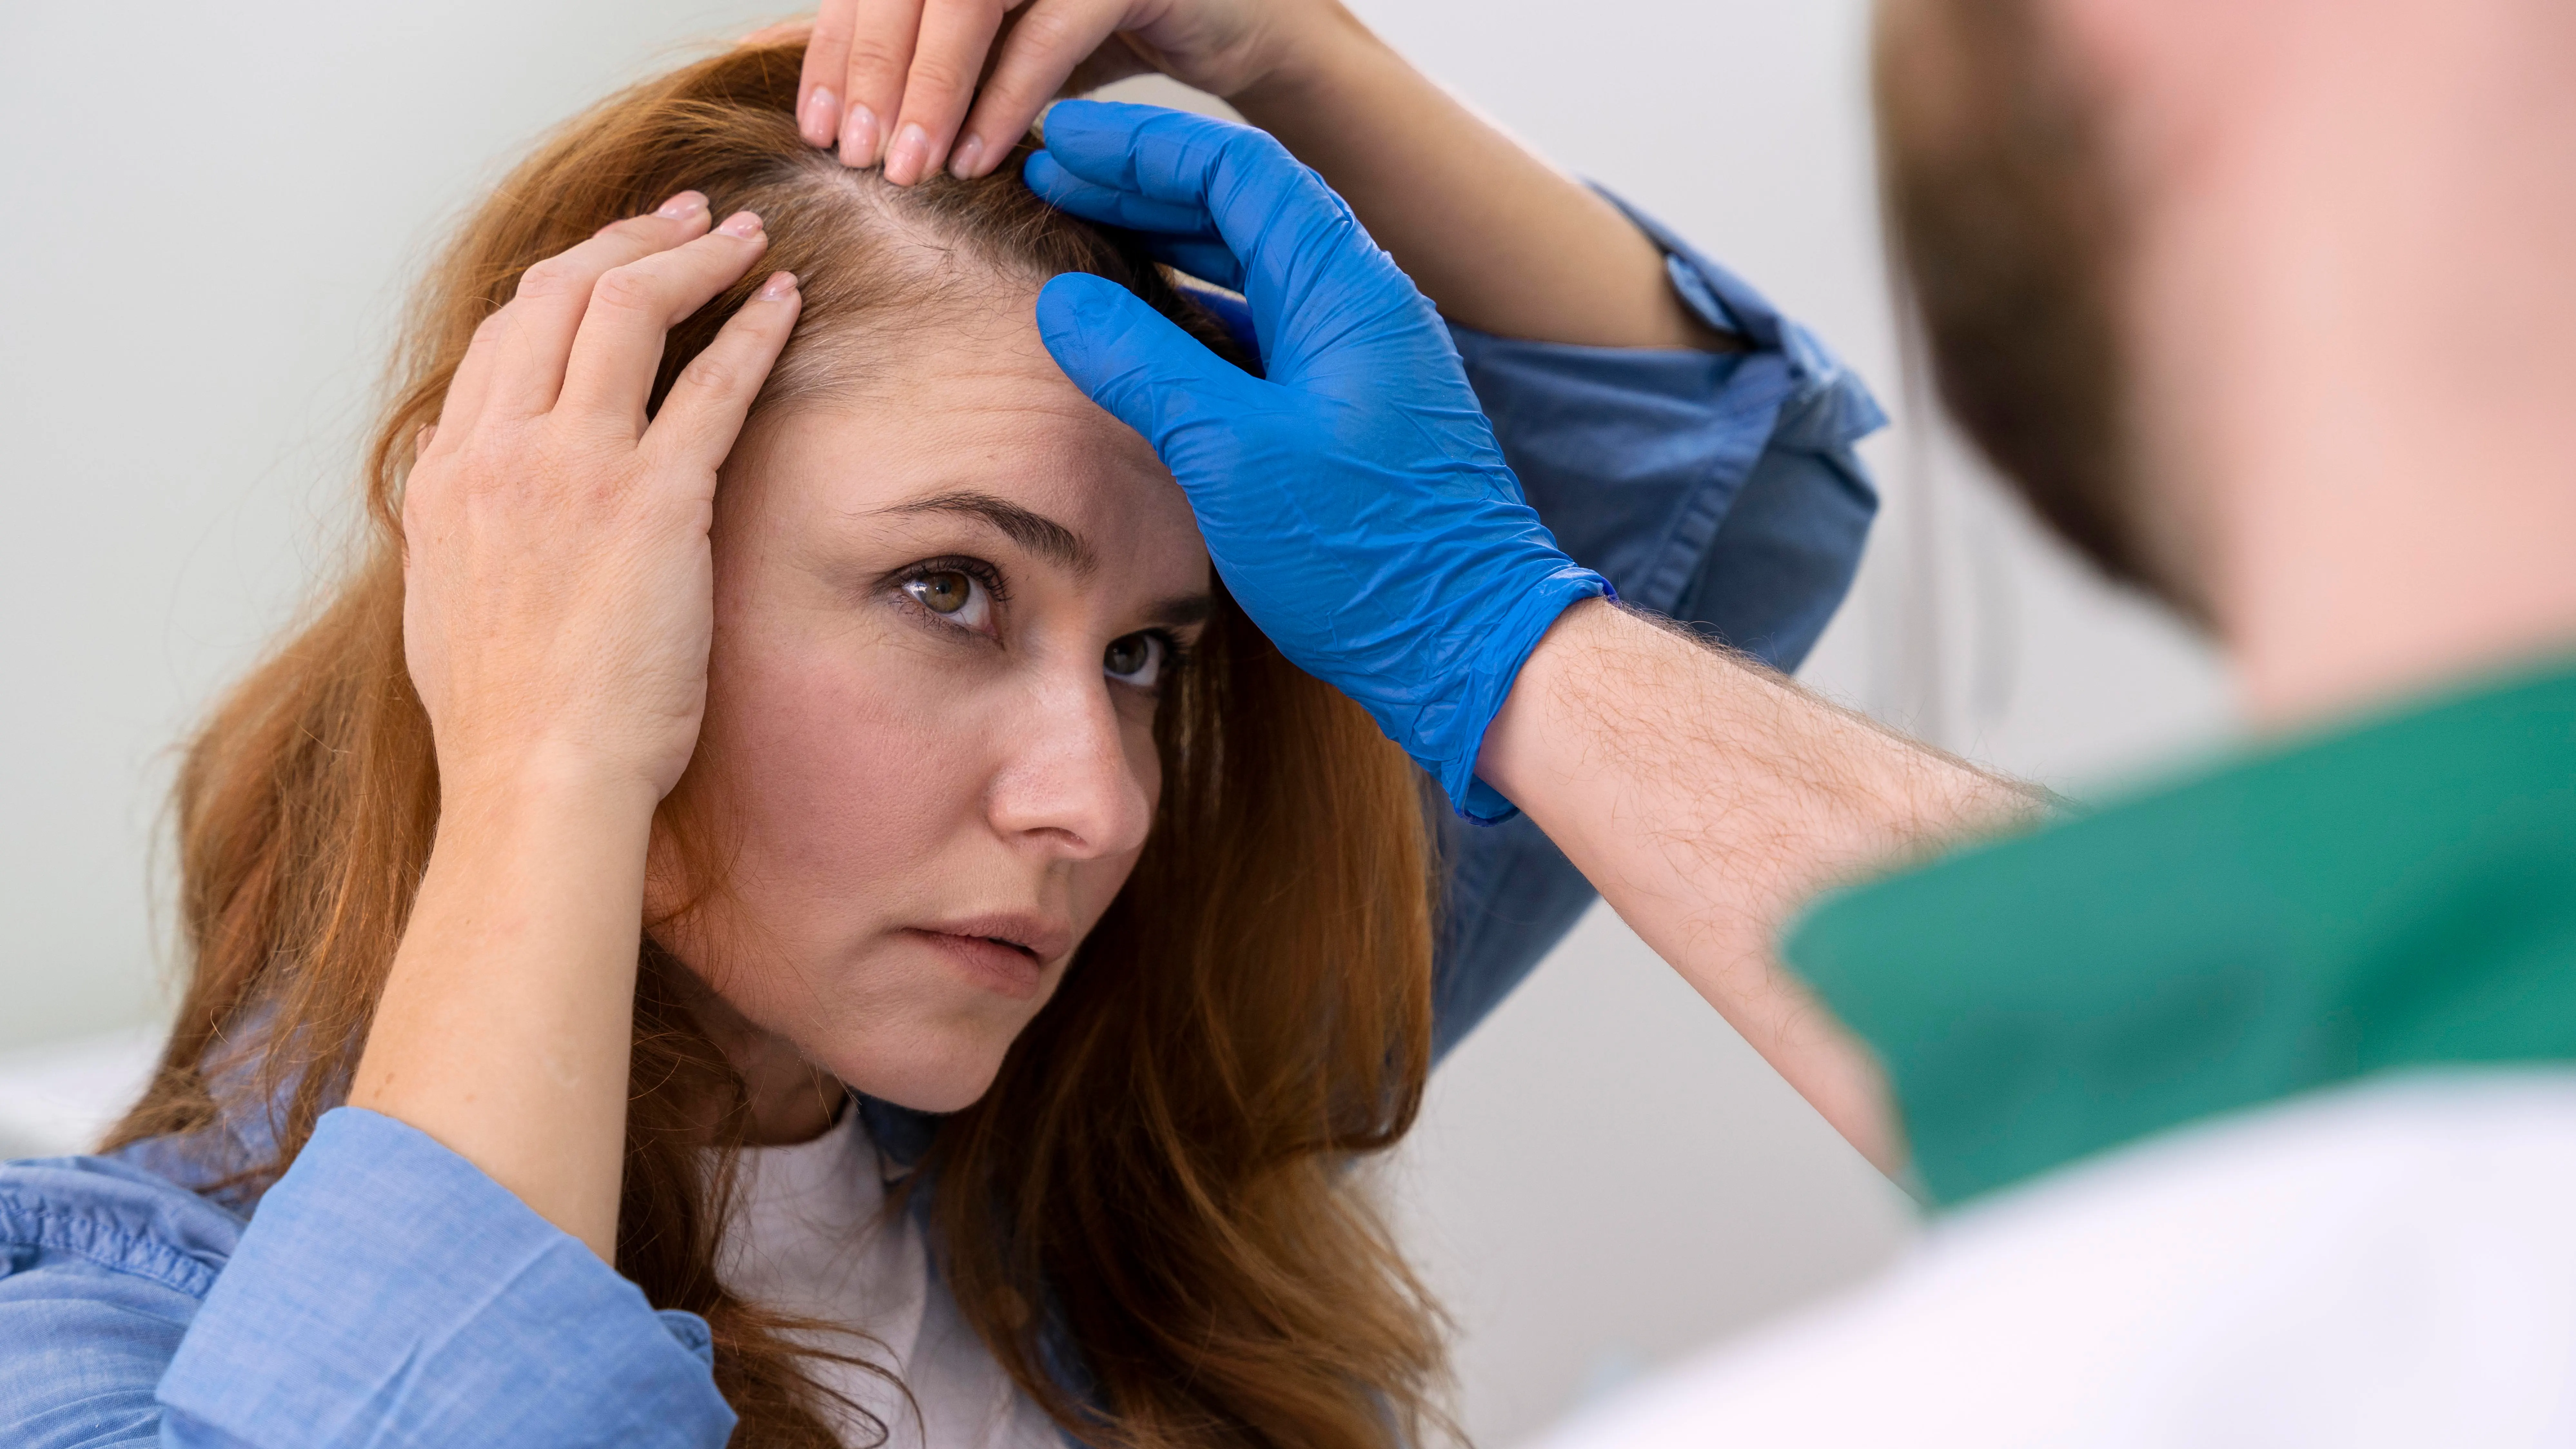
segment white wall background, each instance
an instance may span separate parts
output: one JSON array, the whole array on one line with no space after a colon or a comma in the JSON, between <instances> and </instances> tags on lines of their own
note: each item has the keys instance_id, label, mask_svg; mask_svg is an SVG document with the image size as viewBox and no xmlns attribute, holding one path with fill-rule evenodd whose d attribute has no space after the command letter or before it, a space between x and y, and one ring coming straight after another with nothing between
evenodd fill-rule
<instances>
[{"instance_id":1,"label":"white wall background","mask_svg":"<svg viewBox=\"0 0 2576 1449\"><path fill-rule=\"evenodd\" d=\"M149 884L173 743L208 697L285 619L338 537L383 341L406 279L451 216L539 131L616 83L776 13L744 0L452 0L432 6L10 0L0 17L0 190L17 202L0 242L0 619L0 1058L14 1052L24 1134L61 1130L36 1097L96 1095L91 1060L61 1046L147 1025L162 1006L161 890ZM1862 0L1598 0L1358 0L1387 37L1542 150L1662 214L1813 324L1876 384L1899 425L1867 447L1890 502L1854 599L1807 671L1810 683L1977 759L2075 790L2218 737L2230 716L2223 682L2205 652L2051 548L1935 428L1904 368L1880 260L1869 169ZM1628 1375L1855 1280L1902 1247L1911 1225L1903 1199L1861 1164L1615 919L1598 911L1447 1068L1395 1181L1407 1229L1459 1318L1460 1413L1481 1442L1513 1440Z\"/></svg>"}]
</instances>

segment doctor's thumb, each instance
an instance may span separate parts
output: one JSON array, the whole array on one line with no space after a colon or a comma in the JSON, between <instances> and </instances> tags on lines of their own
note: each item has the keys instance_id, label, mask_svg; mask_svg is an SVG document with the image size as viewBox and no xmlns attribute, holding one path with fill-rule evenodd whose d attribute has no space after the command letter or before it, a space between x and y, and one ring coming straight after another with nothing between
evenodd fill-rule
<instances>
[{"instance_id":1,"label":"doctor's thumb","mask_svg":"<svg viewBox=\"0 0 2576 1449\"><path fill-rule=\"evenodd\" d=\"M1037 301L1037 320L1043 341L1060 368L1099 405L1143 436L1186 486L1193 481L1176 453L1190 434L1239 418L1262 384L1215 353L1137 296L1105 278L1070 272L1049 280Z\"/></svg>"}]
</instances>

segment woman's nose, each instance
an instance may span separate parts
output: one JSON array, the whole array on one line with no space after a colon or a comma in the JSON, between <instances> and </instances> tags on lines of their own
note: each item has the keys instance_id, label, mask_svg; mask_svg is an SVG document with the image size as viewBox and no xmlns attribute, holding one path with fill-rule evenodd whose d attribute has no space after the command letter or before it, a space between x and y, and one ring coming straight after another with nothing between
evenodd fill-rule
<instances>
[{"instance_id":1,"label":"woman's nose","mask_svg":"<svg viewBox=\"0 0 2576 1449\"><path fill-rule=\"evenodd\" d=\"M1031 692L1022 718L1014 722L1002 765L992 783L988 810L994 826L1007 836L1031 840L1052 853L1076 860L1118 855L1140 848L1150 828L1159 769L1149 736L1131 740L1132 729L1122 720L1108 680L1095 669L1086 681L1055 681Z\"/></svg>"}]
</instances>

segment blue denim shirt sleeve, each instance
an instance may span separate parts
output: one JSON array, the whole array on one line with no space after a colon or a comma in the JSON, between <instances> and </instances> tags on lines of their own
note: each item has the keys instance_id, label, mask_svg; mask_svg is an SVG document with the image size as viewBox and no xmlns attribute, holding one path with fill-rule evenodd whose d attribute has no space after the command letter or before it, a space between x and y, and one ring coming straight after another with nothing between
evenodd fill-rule
<instances>
[{"instance_id":1,"label":"blue denim shirt sleeve","mask_svg":"<svg viewBox=\"0 0 2576 1449\"><path fill-rule=\"evenodd\" d=\"M735 1420L713 1384L708 1330L694 1315L653 1311L635 1286L463 1159L393 1118L349 1108L331 1112L247 1225L185 1189L113 1159L15 1165L0 1175L0 1415L12 1446L147 1444L174 1446L480 1445L517 1449L581 1444L722 1447Z\"/></svg>"},{"instance_id":2,"label":"blue denim shirt sleeve","mask_svg":"<svg viewBox=\"0 0 2576 1449\"><path fill-rule=\"evenodd\" d=\"M1533 505L1570 556L1606 575L1626 603L1664 615L1786 671L1800 664L1847 592L1876 509L1876 493L1852 446L1886 420L1865 386L1818 341L1741 281L1650 218L1619 204L1663 248L1674 289L1709 324L1744 340L1742 352L1588 348L1501 338L1452 326L1464 366ZM1445 1054L1519 984L1592 902L1596 892L1525 816L1486 828L1445 826L1448 878L1435 972L1435 1053Z\"/></svg>"},{"instance_id":3,"label":"blue denim shirt sleeve","mask_svg":"<svg viewBox=\"0 0 2576 1449\"><path fill-rule=\"evenodd\" d=\"M0 1441L19 1449L69 1449L73 1446L156 1445L163 1441L154 1390L239 1235L240 1219L146 1172L107 1158L66 1158L12 1164L0 1171Z\"/></svg>"}]
</instances>

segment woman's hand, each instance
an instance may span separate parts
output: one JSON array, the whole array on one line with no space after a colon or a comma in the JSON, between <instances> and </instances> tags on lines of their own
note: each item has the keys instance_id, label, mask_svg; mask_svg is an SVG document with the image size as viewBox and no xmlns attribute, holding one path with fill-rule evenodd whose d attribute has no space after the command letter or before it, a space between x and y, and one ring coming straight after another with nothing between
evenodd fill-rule
<instances>
[{"instance_id":1,"label":"woman's hand","mask_svg":"<svg viewBox=\"0 0 2576 1449\"><path fill-rule=\"evenodd\" d=\"M906 186L946 164L959 177L984 176L1005 159L1046 103L1152 69L1228 101L1344 196L1364 226L1450 321L1515 338L1599 347L1733 349L1672 287L1661 250L1609 202L1530 153L1410 66L1334 0L824 0L815 21L781 24L745 37L746 45L806 41L797 119L804 138L860 168L883 163L886 179Z\"/></svg>"},{"instance_id":2,"label":"woman's hand","mask_svg":"<svg viewBox=\"0 0 2576 1449\"><path fill-rule=\"evenodd\" d=\"M888 180L907 185L947 164L959 177L981 176L998 166L1047 102L1153 69L1221 98L1238 95L1338 28L1356 31L1335 0L823 0L811 31L799 92L799 128L813 145L838 145L844 163L862 167L883 163Z\"/></svg>"},{"instance_id":3,"label":"woman's hand","mask_svg":"<svg viewBox=\"0 0 2576 1449\"><path fill-rule=\"evenodd\" d=\"M716 474L799 311L794 277L776 275L683 373L649 426L645 409L668 329L745 275L767 246L759 217L744 212L712 228L706 200L692 191L528 270L512 300L479 328L404 491L406 549L405 640L408 668L432 722L445 791L508 785L532 769L632 793L648 808L672 787L693 751L703 709L712 606L709 528Z\"/></svg>"},{"instance_id":4,"label":"woman's hand","mask_svg":"<svg viewBox=\"0 0 2576 1449\"><path fill-rule=\"evenodd\" d=\"M527 271L513 300L479 328L405 488L405 656L435 733L440 775L438 832L350 1089L349 1104L406 1121L471 1162L612 1262L622 1169L633 999L652 813L693 752L703 708L712 617L711 514L716 475L800 309L794 277L777 273L680 375L655 418L645 412L669 329L747 274L766 249L759 218L744 212L712 228L705 198L690 191Z\"/></svg>"}]
</instances>

